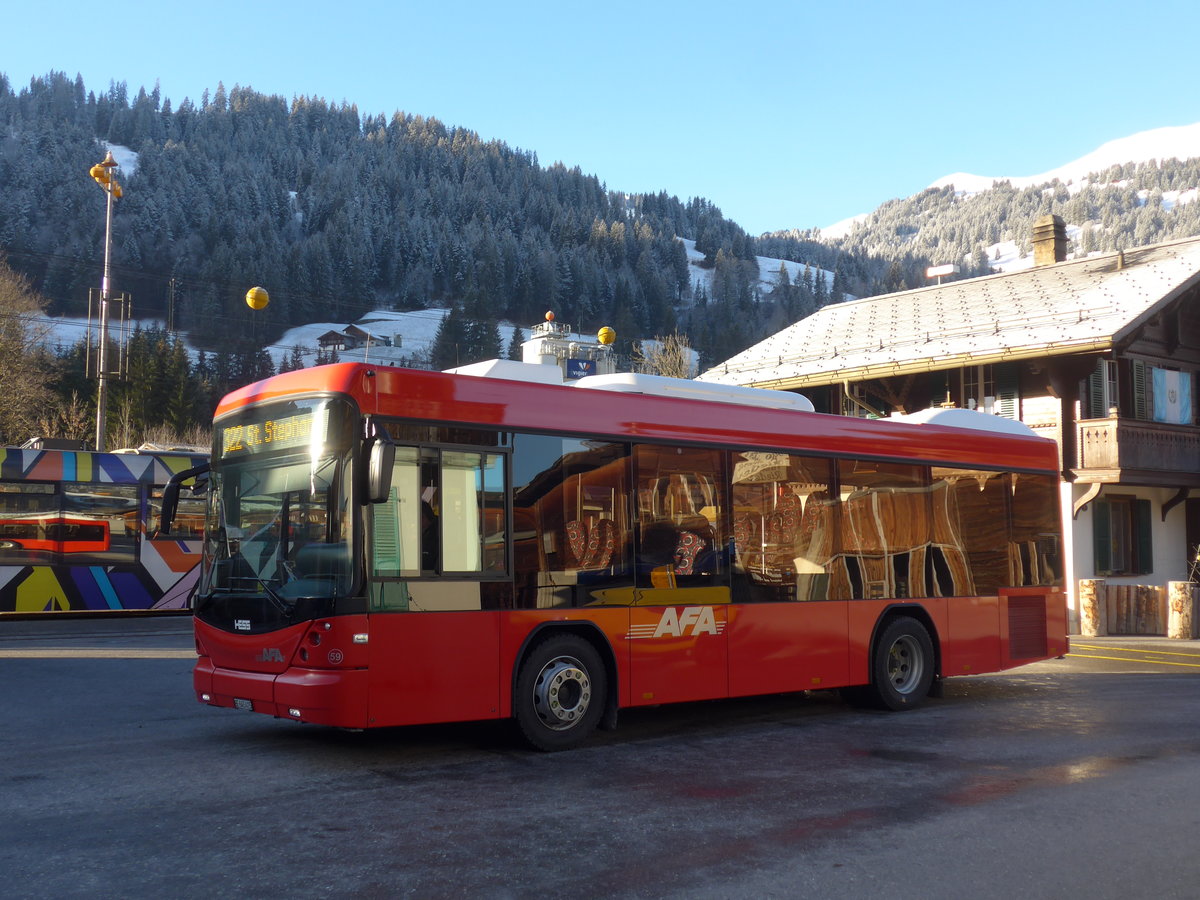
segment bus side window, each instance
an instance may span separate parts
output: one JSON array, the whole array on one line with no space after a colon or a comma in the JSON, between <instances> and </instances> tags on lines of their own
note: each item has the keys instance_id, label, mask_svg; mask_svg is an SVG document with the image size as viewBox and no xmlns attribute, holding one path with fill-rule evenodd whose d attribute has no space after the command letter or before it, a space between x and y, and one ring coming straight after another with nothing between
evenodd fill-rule
<instances>
[{"instance_id":1,"label":"bus side window","mask_svg":"<svg viewBox=\"0 0 1200 900\"><path fill-rule=\"evenodd\" d=\"M514 605L518 608L547 608L629 604L632 599L634 538L630 528L630 446L622 442L609 442L517 433L514 438L512 461L512 563L514 578Z\"/></svg>"},{"instance_id":2,"label":"bus side window","mask_svg":"<svg viewBox=\"0 0 1200 900\"><path fill-rule=\"evenodd\" d=\"M503 455L499 454L397 446L389 498L373 507L373 574L378 577L428 577L438 574L504 574L507 568L507 550L505 542L506 502Z\"/></svg>"},{"instance_id":3,"label":"bus side window","mask_svg":"<svg viewBox=\"0 0 1200 900\"><path fill-rule=\"evenodd\" d=\"M725 530L724 500L727 480L724 452L715 450L638 444L634 449L640 548L637 587L660 587L665 580L661 566L667 564L672 580L681 587L728 588L730 583ZM651 557L659 558L666 553L664 544L672 544L668 561L651 566Z\"/></svg>"},{"instance_id":4,"label":"bus side window","mask_svg":"<svg viewBox=\"0 0 1200 900\"><path fill-rule=\"evenodd\" d=\"M440 468L439 517L442 570L447 572L503 574L507 568L504 527L506 495L502 454L458 451L442 451Z\"/></svg>"},{"instance_id":5,"label":"bus side window","mask_svg":"<svg viewBox=\"0 0 1200 900\"><path fill-rule=\"evenodd\" d=\"M203 537L206 500L204 496L195 494L185 485L178 496L175 516L172 521L168 540L199 539ZM162 510L163 485L154 485L148 491L144 522L136 509L125 514L125 534L135 536L140 532L152 539L158 539L157 530Z\"/></svg>"},{"instance_id":6,"label":"bus side window","mask_svg":"<svg viewBox=\"0 0 1200 900\"><path fill-rule=\"evenodd\" d=\"M23 564L30 562L46 563L52 558L49 550L38 549L44 540L44 528L38 525L39 519L58 514L61 508L61 501L55 484L19 481L15 482L0 482L0 560L8 564Z\"/></svg>"},{"instance_id":7,"label":"bus side window","mask_svg":"<svg viewBox=\"0 0 1200 900\"><path fill-rule=\"evenodd\" d=\"M82 560L89 553L107 563L135 563L140 530L130 534L126 527L131 515L137 521L142 505L142 497L138 485L89 482L63 482L63 516L78 524L90 523L91 531L107 532L107 537L97 541L63 540L63 552L71 557L71 561Z\"/></svg>"}]
</instances>

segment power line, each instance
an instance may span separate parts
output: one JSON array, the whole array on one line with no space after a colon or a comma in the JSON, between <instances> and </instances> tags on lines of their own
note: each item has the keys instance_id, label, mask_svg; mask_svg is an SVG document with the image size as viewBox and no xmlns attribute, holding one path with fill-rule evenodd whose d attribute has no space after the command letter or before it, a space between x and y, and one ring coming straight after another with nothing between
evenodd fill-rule
<instances>
[{"instance_id":1,"label":"power line","mask_svg":"<svg viewBox=\"0 0 1200 900\"><path fill-rule=\"evenodd\" d=\"M175 283L176 293L185 295L200 290L226 291L229 296L238 296L249 286L245 283L211 280L174 271L166 272L159 270L140 268L114 263L109 268L116 274L141 281L158 280L162 282L163 299L167 299L171 282ZM62 262L86 270L103 271L103 261L95 262L90 258L19 248L0 248L0 254L7 257ZM329 299L329 294L316 294L311 292L273 289L272 296L281 301L317 303ZM63 305L78 301L54 296L46 296L53 302ZM356 307L363 309L363 315L371 312L359 304L346 304L352 309ZM217 316L220 320L233 321L227 316Z\"/></svg>"}]
</instances>

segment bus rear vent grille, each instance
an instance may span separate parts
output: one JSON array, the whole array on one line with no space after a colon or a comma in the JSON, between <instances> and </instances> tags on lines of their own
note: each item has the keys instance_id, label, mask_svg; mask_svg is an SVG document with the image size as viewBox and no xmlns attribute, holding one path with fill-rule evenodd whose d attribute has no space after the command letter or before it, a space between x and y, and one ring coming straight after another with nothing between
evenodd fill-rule
<instances>
[{"instance_id":1,"label":"bus rear vent grille","mask_svg":"<svg viewBox=\"0 0 1200 900\"><path fill-rule=\"evenodd\" d=\"M1047 656L1046 603L1045 598L1040 596L1008 597L1009 654L1011 659L1031 659Z\"/></svg>"}]
</instances>

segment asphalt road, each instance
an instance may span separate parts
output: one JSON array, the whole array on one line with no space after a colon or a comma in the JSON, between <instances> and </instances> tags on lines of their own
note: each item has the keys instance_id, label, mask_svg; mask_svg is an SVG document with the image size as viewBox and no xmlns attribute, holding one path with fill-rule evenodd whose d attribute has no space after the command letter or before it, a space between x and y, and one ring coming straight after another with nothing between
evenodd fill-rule
<instances>
[{"instance_id":1,"label":"asphalt road","mask_svg":"<svg viewBox=\"0 0 1200 900\"><path fill-rule=\"evenodd\" d=\"M912 713L859 712L822 693L676 706L622 713L621 726L573 752L545 755L522 750L505 726L494 723L347 733L199 706L190 696L191 639L187 619L0 622L0 893L7 897L522 897L1102 898L1200 897L1200 643L1128 638L1074 639L1071 656L998 675L950 680L943 697Z\"/></svg>"}]
</instances>

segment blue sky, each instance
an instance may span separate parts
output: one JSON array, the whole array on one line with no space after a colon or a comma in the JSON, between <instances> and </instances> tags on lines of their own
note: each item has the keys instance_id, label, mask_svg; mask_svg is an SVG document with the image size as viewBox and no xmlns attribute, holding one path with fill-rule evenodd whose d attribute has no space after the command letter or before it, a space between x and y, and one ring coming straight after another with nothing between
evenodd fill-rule
<instances>
[{"instance_id":1,"label":"blue sky","mask_svg":"<svg viewBox=\"0 0 1200 900\"><path fill-rule=\"evenodd\" d=\"M750 232L826 225L916 192L951 171L1008 177L1037 174L1068 162L1110 140L1154 128L1200 122L1194 59L1200 5L1152 0L1118 7L1076 0L1016 0L994 5L953 2L691 2L475 2L266 2L214 0L190 5L136 0L110 4L48 1L7 5L0 68L16 89L52 70L81 75L90 91L124 80L132 92L158 84L175 105L223 82L289 98L304 95L354 103L362 113L406 112L431 116L536 153L543 166L558 161L598 176L610 189L706 197Z\"/></svg>"}]
</instances>

